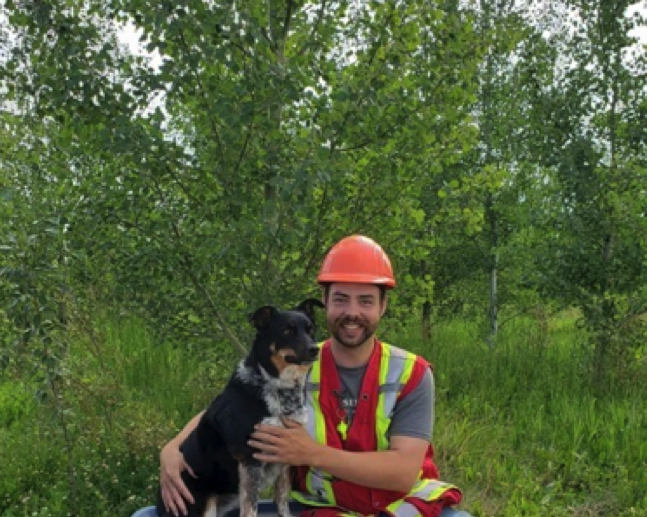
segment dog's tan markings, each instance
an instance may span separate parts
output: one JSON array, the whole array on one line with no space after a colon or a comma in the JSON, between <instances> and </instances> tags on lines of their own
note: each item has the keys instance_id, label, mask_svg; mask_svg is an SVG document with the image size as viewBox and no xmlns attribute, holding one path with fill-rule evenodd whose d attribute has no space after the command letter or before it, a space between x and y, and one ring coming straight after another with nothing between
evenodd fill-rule
<instances>
[{"instance_id":1,"label":"dog's tan markings","mask_svg":"<svg viewBox=\"0 0 647 517\"><path fill-rule=\"evenodd\" d=\"M214 496L208 499L206 503L205 509L203 513L203 517L217 517L218 513L218 508L217 497Z\"/></svg>"},{"instance_id":2,"label":"dog's tan markings","mask_svg":"<svg viewBox=\"0 0 647 517\"><path fill-rule=\"evenodd\" d=\"M271 360L274 365L279 373L279 377L283 377L283 372L289 367L294 366L294 365L286 361L286 357L295 357L296 355L293 351L289 350L276 350L276 345L271 343L270 347L270 351L272 352Z\"/></svg>"},{"instance_id":3,"label":"dog's tan markings","mask_svg":"<svg viewBox=\"0 0 647 517\"><path fill-rule=\"evenodd\" d=\"M310 370L312 366L313 365L300 365L298 366L300 373L300 375L305 376L307 375Z\"/></svg>"},{"instance_id":4,"label":"dog's tan markings","mask_svg":"<svg viewBox=\"0 0 647 517\"><path fill-rule=\"evenodd\" d=\"M281 380L293 384L291 383L303 384L303 383L311 366L298 365L290 364L280 372L279 377Z\"/></svg>"}]
</instances>

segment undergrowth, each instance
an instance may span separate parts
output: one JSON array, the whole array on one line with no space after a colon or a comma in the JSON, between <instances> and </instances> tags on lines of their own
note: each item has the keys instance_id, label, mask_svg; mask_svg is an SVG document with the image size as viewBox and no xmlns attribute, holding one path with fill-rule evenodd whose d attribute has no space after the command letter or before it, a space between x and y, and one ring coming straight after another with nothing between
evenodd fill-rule
<instances>
[{"instance_id":1,"label":"undergrowth","mask_svg":"<svg viewBox=\"0 0 647 517\"><path fill-rule=\"evenodd\" d=\"M425 355L434 365L436 392L435 451L442 478L461 486L465 497L462 506L476 517L647 516L647 427L644 392L637 383L620 383L600 396L591 373L585 339L568 314L545 322L520 318L505 326L493 351L485 346L474 323L458 320L438 324L429 343L420 340L417 330L389 338L390 342ZM38 364L4 367L0 381L0 514L4 517L40 517L116 515L128 516L137 509L154 503L158 476L159 449L211 400L228 377L238 356L225 343L198 350L153 342L144 325L132 318L96 315L76 322L66 333L54 336L63 352L55 369Z\"/></svg>"}]
</instances>

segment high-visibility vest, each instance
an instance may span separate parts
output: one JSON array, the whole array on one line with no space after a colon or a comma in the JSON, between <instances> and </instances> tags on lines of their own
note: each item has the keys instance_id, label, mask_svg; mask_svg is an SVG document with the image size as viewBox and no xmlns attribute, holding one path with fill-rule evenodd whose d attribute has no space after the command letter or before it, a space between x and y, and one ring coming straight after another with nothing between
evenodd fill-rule
<instances>
[{"instance_id":1,"label":"high-visibility vest","mask_svg":"<svg viewBox=\"0 0 647 517\"><path fill-rule=\"evenodd\" d=\"M313 364L306 388L307 394L307 420L306 427L311 437L321 444L350 451L380 451L390 449L387 434L395 406L398 400L412 391L419 383L430 365L426 360L409 352L376 340L373 352L369 360L357 401L357 405L351 425L347 425L340 404L341 385L330 346L330 341L323 343L319 359ZM292 495L295 500L309 507L340 508L350 515L368 515L385 511L397 517L418 517L426 513L419 510L426 504L436 504L451 490L453 495L452 504L460 501L461 495L457 487L439 480L437 469L433 461L433 448L430 444L427 450L418 480L409 493L369 488L334 478L325 472L312 467L301 467L297 469Z\"/></svg>"}]
</instances>

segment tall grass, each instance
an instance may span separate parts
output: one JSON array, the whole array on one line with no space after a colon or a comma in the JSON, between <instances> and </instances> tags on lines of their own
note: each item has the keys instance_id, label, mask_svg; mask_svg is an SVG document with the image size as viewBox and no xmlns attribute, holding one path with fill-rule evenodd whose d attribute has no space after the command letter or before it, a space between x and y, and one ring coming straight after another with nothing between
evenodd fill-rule
<instances>
[{"instance_id":1,"label":"tall grass","mask_svg":"<svg viewBox=\"0 0 647 517\"><path fill-rule=\"evenodd\" d=\"M91 319L80 319L64 334L53 337L59 348L66 354L54 370L46 369L43 364L32 364L18 372L5 371L0 389L10 386L14 393L18 385L33 407L38 392L41 402L21 419L12 418L11 423L0 428L0 456L2 463L0 474L0 515L4 517L25 516L68 516L127 515L154 499L157 483L159 449L172 436L218 392L230 371L231 356L222 346L189 354L186 349L153 342L145 326L137 319L96 313ZM8 406L0 396L0 415L9 413ZM19 383L15 373L22 373ZM17 413L12 405L11 414Z\"/></svg>"},{"instance_id":2,"label":"tall grass","mask_svg":"<svg viewBox=\"0 0 647 517\"><path fill-rule=\"evenodd\" d=\"M575 327L575 318L563 316L551 321L548 329L529 318L519 318L504 329L494 350L489 350L479 338L478 324L460 320L437 325L431 345L422 343L414 334L403 344L429 358L435 366L437 394L436 445L441 465L448 478L466 488L466 501L474 513L486 515L647 515L647 435L646 398L640 385L621 385L600 395L590 374L585 336Z\"/></svg>"},{"instance_id":3,"label":"tall grass","mask_svg":"<svg viewBox=\"0 0 647 517\"><path fill-rule=\"evenodd\" d=\"M600 394L591 381L584 336L574 326L573 318L563 316L546 322L519 318L503 328L496 348L490 351L479 336L478 324L460 319L436 325L431 343L422 342L415 327L388 340L422 354L434 364L436 388L435 450L442 477L459 485L465 493L464 507L477 516L647 516L647 425L642 387L628 385ZM67 351L54 376L43 386L41 376L4 377L0 382L0 456L4 462L0 477L0 515L4 517L127 515L155 500L160 447L213 398L229 375L238 356L225 344L216 344L208 351L153 342L143 323L132 318L97 313L91 319L80 321L59 339ZM45 386L45 397L38 403L32 394Z\"/></svg>"}]
</instances>

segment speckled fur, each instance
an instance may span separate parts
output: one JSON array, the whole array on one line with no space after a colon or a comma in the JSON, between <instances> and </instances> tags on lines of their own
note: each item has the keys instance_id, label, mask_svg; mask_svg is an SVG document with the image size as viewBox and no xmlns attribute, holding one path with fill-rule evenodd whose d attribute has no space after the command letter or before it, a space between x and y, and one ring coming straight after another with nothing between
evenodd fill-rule
<instances>
[{"instance_id":1,"label":"speckled fur","mask_svg":"<svg viewBox=\"0 0 647 517\"><path fill-rule=\"evenodd\" d=\"M264 400L267 405L271 416L264 418L262 422L269 425L284 427L282 418L288 418L302 424L306 423L305 400L305 382L309 368L305 369L301 366L289 366L282 370L278 378L269 376L263 369L257 372L246 367L242 360L238 368L238 377L247 382L261 386ZM257 506L259 494L273 483L274 486L274 498L277 508L278 517L290 517L289 504L290 482L290 472L288 466L259 462L258 465L247 465L243 463L239 464L240 481L241 517L257 517Z\"/></svg>"}]
</instances>

